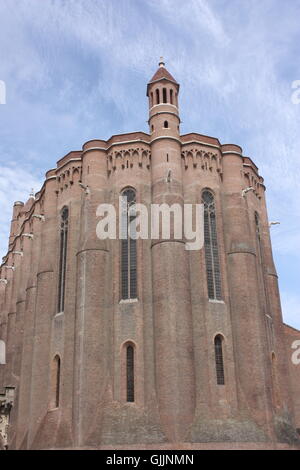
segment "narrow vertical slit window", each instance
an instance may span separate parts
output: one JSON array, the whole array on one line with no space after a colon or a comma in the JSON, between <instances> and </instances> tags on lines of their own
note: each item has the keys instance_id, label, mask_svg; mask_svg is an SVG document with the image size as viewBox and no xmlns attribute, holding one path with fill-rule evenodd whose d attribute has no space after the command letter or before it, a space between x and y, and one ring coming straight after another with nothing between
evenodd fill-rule
<instances>
[{"instance_id":1,"label":"narrow vertical slit window","mask_svg":"<svg viewBox=\"0 0 300 470\"><path fill-rule=\"evenodd\" d=\"M57 354L53 360L51 366L51 392L50 409L55 409L59 407L60 401L60 392L61 370L61 362L60 358Z\"/></svg>"},{"instance_id":2,"label":"narrow vertical slit window","mask_svg":"<svg viewBox=\"0 0 300 470\"><path fill-rule=\"evenodd\" d=\"M134 402L135 400L134 379L134 350L133 346L129 345L128 344L126 351L126 379L127 385L126 383L127 389L127 402Z\"/></svg>"},{"instance_id":3,"label":"narrow vertical slit window","mask_svg":"<svg viewBox=\"0 0 300 470\"><path fill-rule=\"evenodd\" d=\"M137 247L135 237L134 238L135 230L134 221L136 217L135 210L136 195L134 189L126 189L122 194L121 204L122 202L122 219L121 223L122 229L121 252L121 299L124 300L133 299L137 298Z\"/></svg>"},{"instance_id":4,"label":"narrow vertical slit window","mask_svg":"<svg viewBox=\"0 0 300 470\"><path fill-rule=\"evenodd\" d=\"M156 89L156 104L160 104L160 96L159 89Z\"/></svg>"},{"instance_id":5,"label":"narrow vertical slit window","mask_svg":"<svg viewBox=\"0 0 300 470\"><path fill-rule=\"evenodd\" d=\"M171 88L170 93L170 103L173 104L173 91Z\"/></svg>"},{"instance_id":6,"label":"narrow vertical slit window","mask_svg":"<svg viewBox=\"0 0 300 470\"><path fill-rule=\"evenodd\" d=\"M163 103L167 103L167 89L165 88L163 88Z\"/></svg>"},{"instance_id":7,"label":"narrow vertical slit window","mask_svg":"<svg viewBox=\"0 0 300 470\"><path fill-rule=\"evenodd\" d=\"M60 234L60 248L59 271L59 278L58 301L58 312L64 312L65 296L66 269L67 261L67 251L68 233L69 213L68 208L64 208L61 213Z\"/></svg>"},{"instance_id":8,"label":"narrow vertical slit window","mask_svg":"<svg viewBox=\"0 0 300 470\"><path fill-rule=\"evenodd\" d=\"M217 384L220 385L225 385L224 365L223 354L223 339L221 335L219 335L215 337L214 345L215 347L215 354L216 372Z\"/></svg>"},{"instance_id":9,"label":"narrow vertical slit window","mask_svg":"<svg viewBox=\"0 0 300 470\"><path fill-rule=\"evenodd\" d=\"M202 202L204 205L204 240L205 252L208 294L210 300L222 300L221 278L221 274L219 258L219 254L216 222L215 203L213 194L209 191L204 191L202 195Z\"/></svg>"}]
</instances>

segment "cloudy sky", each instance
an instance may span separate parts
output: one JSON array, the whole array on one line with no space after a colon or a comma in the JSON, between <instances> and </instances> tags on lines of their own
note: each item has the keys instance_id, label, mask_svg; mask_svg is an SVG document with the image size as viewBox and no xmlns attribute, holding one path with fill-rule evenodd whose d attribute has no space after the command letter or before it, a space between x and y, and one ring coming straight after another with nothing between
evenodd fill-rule
<instances>
[{"instance_id":1,"label":"cloudy sky","mask_svg":"<svg viewBox=\"0 0 300 470\"><path fill-rule=\"evenodd\" d=\"M245 154L255 161L266 181L270 220L279 220L282 225L272 228L274 253L280 279L281 294L285 321L300 329L300 197L300 105L292 103L293 82L300 79L299 47L300 41L300 0L146 0L0 0L0 78L6 85L6 105L0 104L0 256L5 255L12 203L16 200L26 200L31 188L40 189L46 169L55 167L56 161L71 150L79 150L84 142L93 138L108 138L113 134L138 130L147 131L147 105L144 86L157 68L159 56L163 55L169 70L181 84L181 103L182 133L193 131L218 137L222 143L236 143L242 146Z\"/></svg>"}]
</instances>

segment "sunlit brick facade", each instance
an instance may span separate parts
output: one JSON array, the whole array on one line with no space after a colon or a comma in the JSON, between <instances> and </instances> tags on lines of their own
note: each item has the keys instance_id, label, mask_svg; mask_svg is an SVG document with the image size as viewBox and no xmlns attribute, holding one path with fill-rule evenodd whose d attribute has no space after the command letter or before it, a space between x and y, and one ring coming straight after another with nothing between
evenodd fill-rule
<instances>
[{"instance_id":1,"label":"sunlit brick facade","mask_svg":"<svg viewBox=\"0 0 300 470\"><path fill-rule=\"evenodd\" d=\"M1 446L12 449L105 448L196 448L283 448L299 445L296 428L300 428L300 367L291 362L293 340L300 340L300 332L283 325L277 279L272 254L263 180L252 160L244 155L240 146L231 144L222 145L218 139L195 133L181 135L178 103L179 85L162 63L146 89L149 102L149 133L139 132L112 136L108 141L95 140L85 143L82 150L71 152L58 161L56 168L48 171L42 189L25 203L18 202L14 205L8 252L1 265L0 284L0 339L2 343L2 364L0 368L0 406L9 422L7 441L3 433ZM119 204L119 198L124 190L130 190L133 198L149 207L151 203L205 203L206 244L200 251L185 250L185 240L137 240L134 245L124 245L118 240L101 240L96 236L97 208L101 203Z\"/></svg>"}]
</instances>

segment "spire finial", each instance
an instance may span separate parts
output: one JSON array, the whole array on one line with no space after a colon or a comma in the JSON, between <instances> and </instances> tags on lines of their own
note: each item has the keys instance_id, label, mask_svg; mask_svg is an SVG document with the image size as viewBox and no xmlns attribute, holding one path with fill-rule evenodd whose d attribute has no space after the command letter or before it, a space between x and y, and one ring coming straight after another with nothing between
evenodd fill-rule
<instances>
[{"instance_id":1,"label":"spire finial","mask_svg":"<svg viewBox=\"0 0 300 470\"><path fill-rule=\"evenodd\" d=\"M164 67L165 65L164 59L161 55L159 65L160 67Z\"/></svg>"}]
</instances>

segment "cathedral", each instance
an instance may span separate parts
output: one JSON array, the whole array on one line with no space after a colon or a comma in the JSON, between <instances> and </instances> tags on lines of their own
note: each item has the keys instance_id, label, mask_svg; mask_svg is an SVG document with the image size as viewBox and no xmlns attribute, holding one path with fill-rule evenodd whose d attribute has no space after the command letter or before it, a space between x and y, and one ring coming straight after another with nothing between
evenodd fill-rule
<instances>
[{"instance_id":1,"label":"cathedral","mask_svg":"<svg viewBox=\"0 0 300 470\"><path fill-rule=\"evenodd\" d=\"M181 134L178 102L180 85L167 70L161 58L158 69L147 85L149 133L139 132L115 135L108 140L86 141L81 150L71 151L57 162L56 167L47 171L42 188L24 203L17 200L14 205L7 253L0 267L0 449L39 449L300 449L300 361L293 360L300 335L299 331L283 323L277 277L273 259L263 179L252 159L244 155L241 146L221 143L218 139L197 133ZM130 236L120 239L97 237L97 209L101 203L117 207L125 200L122 216L117 215L120 225L131 219L133 205L172 204L203 204L204 243L201 250L187 250L185 238L138 239Z\"/></svg>"}]
</instances>

